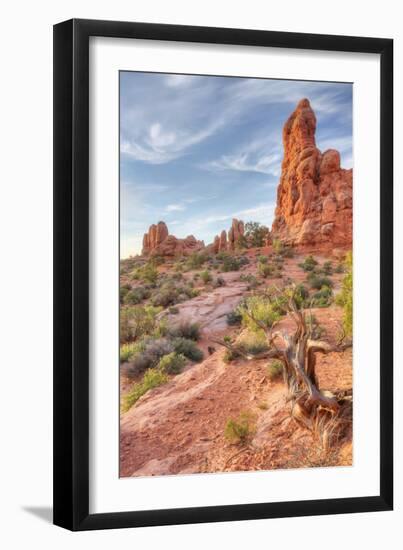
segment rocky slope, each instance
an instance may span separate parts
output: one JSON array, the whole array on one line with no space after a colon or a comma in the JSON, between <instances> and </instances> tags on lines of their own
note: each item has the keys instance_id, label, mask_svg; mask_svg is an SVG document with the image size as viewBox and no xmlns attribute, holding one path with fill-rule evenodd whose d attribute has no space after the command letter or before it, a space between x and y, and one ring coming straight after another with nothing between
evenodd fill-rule
<instances>
[{"instance_id":1,"label":"rocky slope","mask_svg":"<svg viewBox=\"0 0 403 550\"><path fill-rule=\"evenodd\" d=\"M283 133L284 156L280 181L277 193L277 205L272 230L272 236L294 245L307 245L328 244L339 246L351 245L352 239L352 170L345 170L340 167L340 156L338 151L331 149L321 153L315 143L316 118L308 99L302 99L284 126Z\"/></svg>"}]
</instances>

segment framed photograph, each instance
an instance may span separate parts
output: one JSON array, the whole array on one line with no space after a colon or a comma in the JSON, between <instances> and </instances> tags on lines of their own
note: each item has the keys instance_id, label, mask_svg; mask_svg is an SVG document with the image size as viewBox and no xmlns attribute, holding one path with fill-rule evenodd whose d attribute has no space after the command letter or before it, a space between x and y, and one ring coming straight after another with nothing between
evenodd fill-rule
<instances>
[{"instance_id":1,"label":"framed photograph","mask_svg":"<svg viewBox=\"0 0 403 550\"><path fill-rule=\"evenodd\" d=\"M393 178L393 41L386 39L72 19L54 26L54 524L73 530L82 530L391 510L393 505L393 310L392 306Z\"/></svg>"}]
</instances>

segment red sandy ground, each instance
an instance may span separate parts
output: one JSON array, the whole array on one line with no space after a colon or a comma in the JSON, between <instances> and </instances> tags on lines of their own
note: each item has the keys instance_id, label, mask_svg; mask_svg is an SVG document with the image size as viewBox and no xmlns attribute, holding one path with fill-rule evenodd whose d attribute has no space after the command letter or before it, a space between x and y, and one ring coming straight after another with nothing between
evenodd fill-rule
<instances>
[{"instance_id":1,"label":"red sandy ground","mask_svg":"<svg viewBox=\"0 0 403 550\"><path fill-rule=\"evenodd\" d=\"M228 364L223 363L223 350L209 339L232 331L226 326L226 312L231 311L245 292L245 285L239 282L240 272L224 274L226 285L179 305L179 316L197 321L201 324L203 337L200 345L205 351L208 345L213 345L216 351L201 363L190 366L181 374L174 377L166 384L147 393L126 413L121 416L120 459L120 477L213 472L335 465L350 465L352 461L351 429L335 449L324 456L318 443L309 432L290 419L285 387L282 381L269 381L267 374L267 360L246 362L241 360ZM352 388L352 352L348 351L318 356L317 367L320 389L347 390ZM247 445L242 446L229 443L223 435L228 418L235 418L243 411L248 411L256 417L256 432ZM339 307L333 305L328 308L313 310L314 315L325 330L324 338L330 342L335 342L342 312ZM304 258L305 253L285 261L284 274L296 281L303 281L307 275L296 265ZM292 330L291 320L284 319L278 329ZM333 275L336 293L343 275ZM256 266L253 261L243 272L256 272ZM321 264L327 257L316 254ZM123 392L128 386L127 381L122 379ZM252 260L256 255L255 251L249 254Z\"/></svg>"}]
</instances>

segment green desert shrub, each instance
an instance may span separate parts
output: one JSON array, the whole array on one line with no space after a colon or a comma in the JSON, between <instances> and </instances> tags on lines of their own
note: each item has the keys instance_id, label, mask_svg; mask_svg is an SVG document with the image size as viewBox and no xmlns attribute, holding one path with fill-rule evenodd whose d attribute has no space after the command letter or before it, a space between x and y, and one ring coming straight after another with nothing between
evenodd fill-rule
<instances>
[{"instance_id":1,"label":"green desert shrub","mask_svg":"<svg viewBox=\"0 0 403 550\"><path fill-rule=\"evenodd\" d=\"M120 342L124 343L138 339L144 335L152 333L157 324L157 316L161 309L153 306L126 306L121 308L120 313Z\"/></svg>"},{"instance_id":2,"label":"green desert shrub","mask_svg":"<svg viewBox=\"0 0 403 550\"><path fill-rule=\"evenodd\" d=\"M145 373L141 382L135 383L129 391L123 398L122 408L123 412L127 411L146 393L150 390L159 386L167 382L168 380L168 376L165 372L158 368L154 368L149 370Z\"/></svg>"},{"instance_id":3,"label":"green desert shrub","mask_svg":"<svg viewBox=\"0 0 403 550\"><path fill-rule=\"evenodd\" d=\"M247 222L245 225L245 230L244 235L246 240L251 247L263 247L265 244L268 237L270 233L268 228L258 222Z\"/></svg>"},{"instance_id":4,"label":"green desert shrub","mask_svg":"<svg viewBox=\"0 0 403 550\"><path fill-rule=\"evenodd\" d=\"M333 273L333 266L331 261L325 261L323 265L322 266L322 273L325 275L332 275Z\"/></svg>"},{"instance_id":5,"label":"green desert shrub","mask_svg":"<svg viewBox=\"0 0 403 550\"><path fill-rule=\"evenodd\" d=\"M353 328L353 270L352 253L350 252L346 255L345 266L346 273L343 279L341 291L337 297L336 302L343 307L343 325L346 335L351 336Z\"/></svg>"},{"instance_id":6,"label":"green desert shrub","mask_svg":"<svg viewBox=\"0 0 403 550\"><path fill-rule=\"evenodd\" d=\"M307 288L302 284L297 284L294 289L286 289L284 295L289 296L291 292L293 294L295 303L298 309L302 309L307 306L309 297L309 292Z\"/></svg>"},{"instance_id":7,"label":"green desert shrub","mask_svg":"<svg viewBox=\"0 0 403 550\"><path fill-rule=\"evenodd\" d=\"M238 271L240 268L241 264L239 260L236 257L228 255L225 255L223 259L222 266L222 268L221 268L223 272L227 272Z\"/></svg>"},{"instance_id":8,"label":"green desert shrub","mask_svg":"<svg viewBox=\"0 0 403 550\"><path fill-rule=\"evenodd\" d=\"M129 377L133 377L157 366L162 356L175 352L173 342L166 338L147 338L140 342L138 351L130 357L129 364L126 371Z\"/></svg>"},{"instance_id":9,"label":"green desert shrub","mask_svg":"<svg viewBox=\"0 0 403 550\"><path fill-rule=\"evenodd\" d=\"M141 342L129 342L131 343L122 344L120 347L120 362L125 362L130 361L131 358L137 353L142 350L142 346Z\"/></svg>"},{"instance_id":10,"label":"green desert shrub","mask_svg":"<svg viewBox=\"0 0 403 550\"><path fill-rule=\"evenodd\" d=\"M269 265L266 263L260 263L259 261L258 266L258 270L257 268L258 273L261 277L266 278L272 275L273 275L273 268Z\"/></svg>"},{"instance_id":11,"label":"green desert shrub","mask_svg":"<svg viewBox=\"0 0 403 550\"><path fill-rule=\"evenodd\" d=\"M123 304L125 300L126 295L130 292L130 286L129 288L126 286L121 286L119 291L120 295L120 304Z\"/></svg>"},{"instance_id":12,"label":"green desert shrub","mask_svg":"<svg viewBox=\"0 0 403 550\"><path fill-rule=\"evenodd\" d=\"M175 352L184 356L192 361L197 362L202 361L203 357L203 353L197 346L194 341L186 338L181 337L177 337L172 340L172 344Z\"/></svg>"},{"instance_id":13,"label":"green desert shrub","mask_svg":"<svg viewBox=\"0 0 403 550\"><path fill-rule=\"evenodd\" d=\"M344 267L342 263L339 263L334 269L334 273L340 274L345 272Z\"/></svg>"},{"instance_id":14,"label":"green desert shrub","mask_svg":"<svg viewBox=\"0 0 403 550\"><path fill-rule=\"evenodd\" d=\"M269 380L273 380L277 379L282 375L283 371L283 364L281 361L277 360L273 360L268 364L267 369L267 375L269 379Z\"/></svg>"},{"instance_id":15,"label":"green desert shrub","mask_svg":"<svg viewBox=\"0 0 403 550\"><path fill-rule=\"evenodd\" d=\"M227 440L233 443L245 444L250 437L256 432L256 418L254 414L248 411L242 411L236 419L230 418L227 422L225 428L224 435Z\"/></svg>"},{"instance_id":16,"label":"green desert shrub","mask_svg":"<svg viewBox=\"0 0 403 550\"><path fill-rule=\"evenodd\" d=\"M307 279L311 288L314 289L319 290L323 287L327 287L332 288L333 284L332 280L328 277L324 276L322 276L313 272L311 272L308 277Z\"/></svg>"},{"instance_id":17,"label":"green desert shrub","mask_svg":"<svg viewBox=\"0 0 403 550\"><path fill-rule=\"evenodd\" d=\"M268 349L267 341L263 332L253 332L249 330L239 338L236 344L241 347L244 352L251 355L256 355Z\"/></svg>"},{"instance_id":18,"label":"green desert shrub","mask_svg":"<svg viewBox=\"0 0 403 550\"><path fill-rule=\"evenodd\" d=\"M305 258L303 262L299 264L299 268L300 267L306 272L313 271L316 266L318 265L318 263L312 255L310 255Z\"/></svg>"},{"instance_id":19,"label":"green desert shrub","mask_svg":"<svg viewBox=\"0 0 403 550\"><path fill-rule=\"evenodd\" d=\"M255 276L251 274L241 274L239 279L240 281L248 283L247 291L248 290L252 290L258 287L260 283L259 282Z\"/></svg>"},{"instance_id":20,"label":"green desert shrub","mask_svg":"<svg viewBox=\"0 0 403 550\"><path fill-rule=\"evenodd\" d=\"M240 267L242 267L249 264L250 262L248 257L243 255L240 256L236 258L238 263Z\"/></svg>"},{"instance_id":21,"label":"green desert shrub","mask_svg":"<svg viewBox=\"0 0 403 550\"><path fill-rule=\"evenodd\" d=\"M251 296L246 299L243 305L239 306L239 312L242 318L242 325L247 328L255 332L259 332L261 328L255 320L261 323L267 328L271 327L274 322L281 318L281 314L276 304L271 301L268 297L255 295L256 296Z\"/></svg>"},{"instance_id":22,"label":"green desert shrub","mask_svg":"<svg viewBox=\"0 0 403 550\"><path fill-rule=\"evenodd\" d=\"M212 281L212 277L209 271L207 270L205 270L200 273L200 277L202 281L205 285Z\"/></svg>"},{"instance_id":23,"label":"green desert shrub","mask_svg":"<svg viewBox=\"0 0 403 550\"><path fill-rule=\"evenodd\" d=\"M332 300L333 292L331 288L327 286L323 286L321 289L313 294L312 297L311 305L314 307L325 307L329 306L332 302Z\"/></svg>"},{"instance_id":24,"label":"green desert shrub","mask_svg":"<svg viewBox=\"0 0 403 550\"><path fill-rule=\"evenodd\" d=\"M171 337L180 337L196 341L200 339L200 327L198 323L194 323L187 321L183 321L169 328L168 332Z\"/></svg>"},{"instance_id":25,"label":"green desert shrub","mask_svg":"<svg viewBox=\"0 0 403 550\"><path fill-rule=\"evenodd\" d=\"M156 283L158 276L158 272L155 266L152 262L150 262L139 268L133 273L133 278L152 284Z\"/></svg>"},{"instance_id":26,"label":"green desert shrub","mask_svg":"<svg viewBox=\"0 0 403 550\"><path fill-rule=\"evenodd\" d=\"M150 296L150 290L144 287L136 287L128 292L125 297L123 302L127 305L137 305Z\"/></svg>"},{"instance_id":27,"label":"green desert shrub","mask_svg":"<svg viewBox=\"0 0 403 550\"><path fill-rule=\"evenodd\" d=\"M238 309L239 308L237 308L227 313L226 318L227 323L229 326L233 326L240 325L242 321L242 316Z\"/></svg>"},{"instance_id":28,"label":"green desert shrub","mask_svg":"<svg viewBox=\"0 0 403 550\"><path fill-rule=\"evenodd\" d=\"M199 269L207 260L208 259L208 255L206 253L202 252L198 253L199 252L194 252L187 258L186 263L186 267L191 270L195 269Z\"/></svg>"},{"instance_id":29,"label":"green desert shrub","mask_svg":"<svg viewBox=\"0 0 403 550\"><path fill-rule=\"evenodd\" d=\"M274 252L279 255L283 253L284 247L284 246L281 240L279 239L274 239L272 245Z\"/></svg>"},{"instance_id":30,"label":"green desert shrub","mask_svg":"<svg viewBox=\"0 0 403 550\"><path fill-rule=\"evenodd\" d=\"M184 355L178 354L175 352L171 352L171 353L163 356L159 361L157 368L163 372L170 374L179 374L183 369L186 363L186 359Z\"/></svg>"}]
</instances>

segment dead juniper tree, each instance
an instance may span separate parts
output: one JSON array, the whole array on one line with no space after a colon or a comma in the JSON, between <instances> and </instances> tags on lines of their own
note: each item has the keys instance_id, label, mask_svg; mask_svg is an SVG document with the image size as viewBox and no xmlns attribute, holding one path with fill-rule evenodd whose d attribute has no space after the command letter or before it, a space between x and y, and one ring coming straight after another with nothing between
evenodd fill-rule
<instances>
[{"instance_id":1,"label":"dead juniper tree","mask_svg":"<svg viewBox=\"0 0 403 550\"><path fill-rule=\"evenodd\" d=\"M235 345L227 341L215 341L246 360L261 358L277 359L283 363L283 377L288 390L288 400L291 405L291 416L299 423L319 436L325 450L340 436L351 413L351 396L344 392L335 395L329 391L323 391L319 390L316 368L316 357L318 353L327 354L333 352L341 352L351 346L351 342L344 342L345 335L343 334L336 345L332 345L316 337L312 313L310 308L306 309L298 308L296 300L296 286L290 291L277 291L276 295L265 296L280 308L283 314L291 317L296 329L290 334L283 329L280 333L277 329L280 321L275 321L269 326L257 318L247 304L243 308L244 313L265 333L269 350L252 357Z\"/></svg>"}]
</instances>

